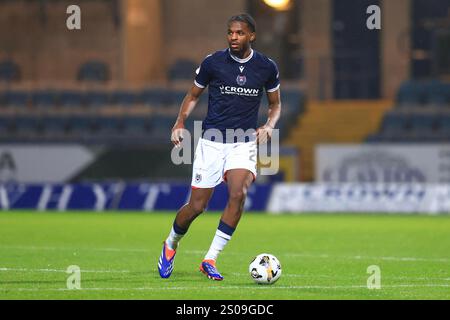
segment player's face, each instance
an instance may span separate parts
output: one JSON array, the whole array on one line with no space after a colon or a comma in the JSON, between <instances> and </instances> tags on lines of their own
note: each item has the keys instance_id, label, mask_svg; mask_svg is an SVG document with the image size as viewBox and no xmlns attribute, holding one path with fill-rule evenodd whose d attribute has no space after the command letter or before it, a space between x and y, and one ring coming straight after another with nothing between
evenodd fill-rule
<instances>
[{"instance_id":1,"label":"player's face","mask_svg":"<svg viewBox=\"0 0 450 320\"><path fill-rule=\"evenodd\" d=\"M247 24L242 22L233 22L229 24L228 29L227 36L229 47L232 52L236 54L243 53L249 48L251 43L255 38L255 33L251 32Z\"/></svg>"}]
</instances>

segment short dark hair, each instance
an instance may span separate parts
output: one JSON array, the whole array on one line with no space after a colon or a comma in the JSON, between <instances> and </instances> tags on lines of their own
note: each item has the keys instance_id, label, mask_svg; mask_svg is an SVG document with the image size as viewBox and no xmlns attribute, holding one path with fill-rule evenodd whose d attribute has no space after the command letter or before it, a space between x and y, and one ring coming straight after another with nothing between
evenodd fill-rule
<instances>
[{"instance_id":1,"label":"short dark hair","mask_svg":"<svg viewBox=\"0 0 450 320\"><path fill-rule=\"evenodd\" d=\"M232 23L233 22L243 22L247 24L249 28L252 32L256 32L256 23L252 16L249 15L249 14L243 13L245 14L241 14L233 16L228 20L228 25Z\"/></svg>"}]
</instances>

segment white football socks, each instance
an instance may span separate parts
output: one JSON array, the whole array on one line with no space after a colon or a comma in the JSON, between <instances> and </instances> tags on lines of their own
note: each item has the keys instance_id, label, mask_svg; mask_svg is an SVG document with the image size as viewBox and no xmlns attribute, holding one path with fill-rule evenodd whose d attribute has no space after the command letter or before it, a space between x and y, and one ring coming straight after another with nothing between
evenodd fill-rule
<instances>
[{"instance_id":1,"label":"white football socks","mask_svg":"<svg viewBox=\"0 0 450 320\"><path fill-rule=\"evenodd\" d=\"M205 257L205 260L212 260L216 261L219 254L224 248L228 242L231 238L231 236L219 230L217 230L214 237L211 245L210 248Z\"/></svg>"},{"instance_id":2,"label":"white football socks","mask_svg":"<svg viewBox=\"0 0 450 320\"><path fill-rule=\"evenodd\" d=\"M184 235L185 234L179 234L175 232L174 228L173 226L168 237L166 240L166 243L169 249L174 250L176 250L178 246L179 241L181 240Z\"/></svg>"}]
</instances>

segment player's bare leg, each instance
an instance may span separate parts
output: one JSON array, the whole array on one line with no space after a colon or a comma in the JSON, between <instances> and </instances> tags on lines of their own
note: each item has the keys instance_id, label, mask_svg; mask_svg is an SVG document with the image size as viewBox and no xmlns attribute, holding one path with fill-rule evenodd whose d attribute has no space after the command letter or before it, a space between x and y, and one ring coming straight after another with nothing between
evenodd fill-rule
<instances>
[{"instance_id":1,"label":"player's bare leg","mask_svg":"<svg viewBox=\"0 0 450 320\"><path fill-rule=\"evenodd\" d=\"M221 281L223 278L216 268L216 261L218 256L230 239L237 226L242 215L247 191L253 181L253 174L249 171L245 169L232 169L227 172L227 179L229 195L229 199L226 207L221 217L220 223L208 252L199 269L211 279Z\"/></svg>"},{"instance_id":2,"label":"player's bare leg","mask_svg":"<svg viewBox=\"0 0 450 320\"><path fill-rule=\"evenodd\" d=\"M242 214L247 192L248 188L249 188L253 181L253 174L249 170L245 169L234 169L227 171L227 181L229 196L229 200L225 209L222 215L221 220L228 225L236 229Z\"/></svg>"},{"instance_id":3,"label":"player's bare leg","mask_svg":"<svg viewBox=\"0 0 450 320\"><path fill-rule=\"evenodd\" d=\"M203 213L213 193L214 188L192 188L190 197L189 202L179 209L176 216L171 233L170 234L166 241L168 247L172 250L176 250L179 242L189 228L192 222L202 213Z\"/></svg>"},{"instance_id":4,"label":"player's bare leg","mask_svg":"<svg viewBox=\"0 0 450 320\"><path fill-rule=\"evenodd\" d=\"M169 278L174 268L174 260L179 241L186 233L190 225L205 209L213 193L213 188L194 189L193 187L189 202L178 211L173 226L167 239L165 240L160 258L158 262L158 268L161 278Z\"/></svg>"},{"instance_id":5,"label":"player's bare leg","mask_svg":"<svg viewBox=\"0 0 450 320\"><path fill-rule=\"evenodd\" d=\"M177 213L177 215L175 219L175 223L181 228L187 230L192 222L202 213L203 213L213 193L214 188L192 188L192 190L189 202L182 207Z\"/></svg>"}]
</instances>

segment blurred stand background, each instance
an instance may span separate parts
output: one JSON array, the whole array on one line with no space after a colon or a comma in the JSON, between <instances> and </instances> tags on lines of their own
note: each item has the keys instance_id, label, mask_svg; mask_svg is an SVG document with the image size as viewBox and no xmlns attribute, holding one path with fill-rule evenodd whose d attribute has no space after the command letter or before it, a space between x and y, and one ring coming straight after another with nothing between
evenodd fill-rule
<instances>
[{"instance_id":1,"label":"blurred stand background","mask_svg":"<svg viewBox=\"0 0 450 320\"><path fill-rule=\"evenodd\" d=\"M343 202L352 200L346 188L326 189L333 184L371 184L366 194L391 194L392 189L375 189L376 184L402 184L395 194L414 195L416 201L422 201L422 190L435 200L424 211L445 211L447 207L436 198L450 196L450 190L428 191L426 184L448 184L450 178L450 0L282 0L276 1L246 0L213 1L155 0L2 0L0 4L0 182L0 202L4 209L50 203L55 191L54 207L64 209L70 206L70 186L89 185L87 196L80 190L81 199L94 198L86 207L98 205L98 196L92 184L107 185L102 194L112 194L110 203L105 200L104 208L122 208L119 204L130 183L146 190L136 208L144 208L150 192L139 184L160 186L167 183L171 197L161 201L174 205L173 199L184 201L188 194L191 171L191 165L174 165L171 160L170 132L185 93L192 84L195 70L206 55L226 47L226 22L230 16L243 12L252 14L257 22L257 40L254 47L276 61L280 67L283 110L279 127L281 134L280 172L275 176L258 176L256 189L259 196L252 203L264 209L269 197L283 199L272 183L281 182L314 188L321 184L319 199L340 194ZM68 30L66 8L74 3L81 8L81 30ZM381 7L381 29L369 30L366 26L370 4ZM186 126L192 131L194 120L202 120L207 111L207 91ZM264 101L259 114L260 125L268 118ZM284 210L302 211L301 202L296 202ZM423 188L417 191L404 185L418 184ZM59 185L49 191L43 183ZM32 200L20 205L19 197ZM287 193L286 197L300 198L298 194ZM33 193L30 184L40 185ZM174 185L184 186L181 192ZM272 210L281 211L281 204Z\"/></svg>"}]
</instances>

